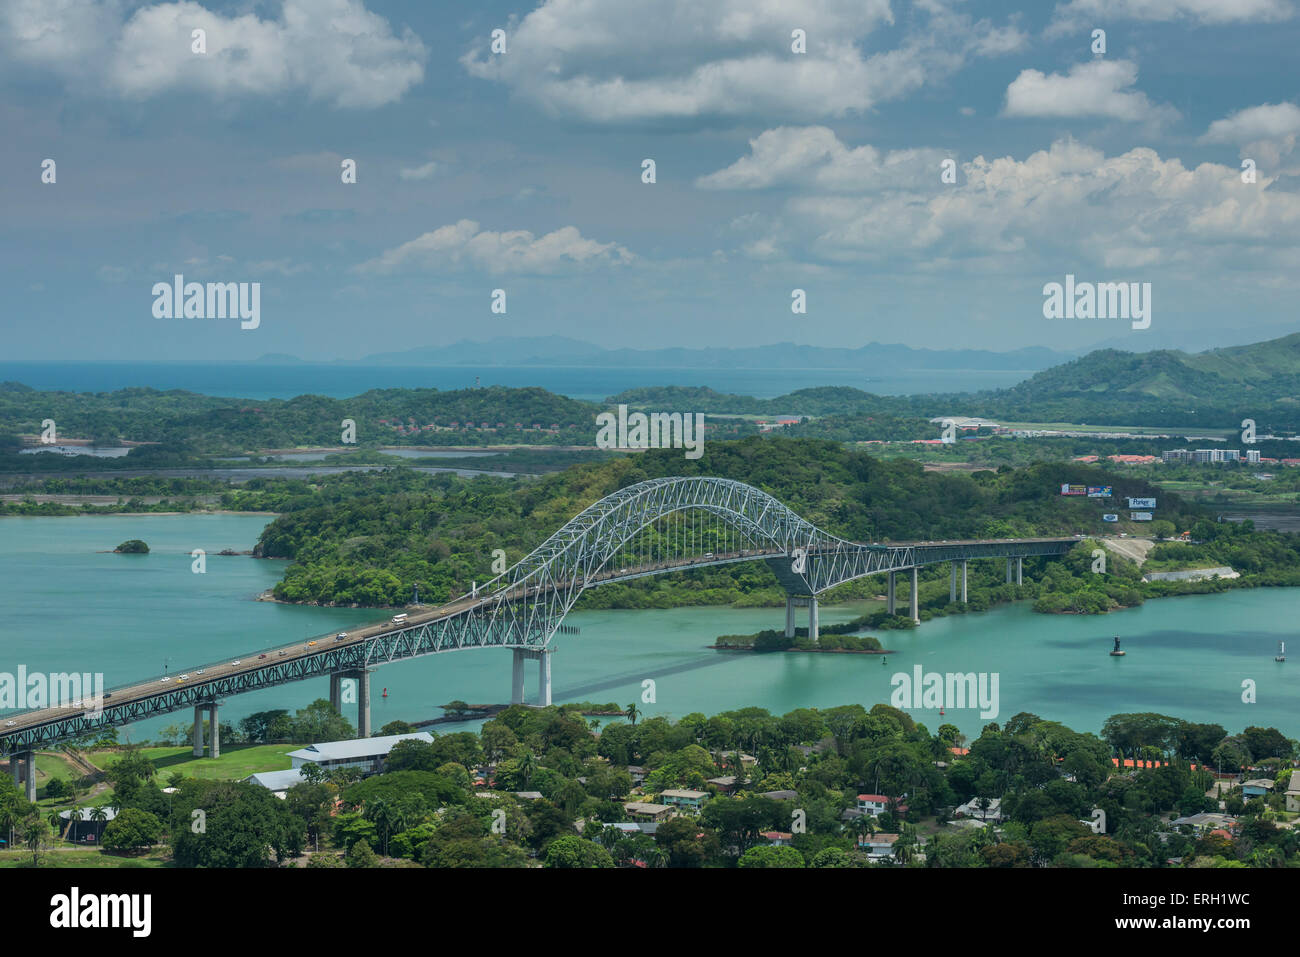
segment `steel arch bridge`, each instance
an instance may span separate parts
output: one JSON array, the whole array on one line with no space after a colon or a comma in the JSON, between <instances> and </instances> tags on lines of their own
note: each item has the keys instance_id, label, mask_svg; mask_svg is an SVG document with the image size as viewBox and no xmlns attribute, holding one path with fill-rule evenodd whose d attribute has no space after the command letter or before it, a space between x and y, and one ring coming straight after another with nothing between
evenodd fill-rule
<instances>
[{"instance_id":1,"label":"steel arch bridge","mask_svg":"<svg viewBox=\"0 0 1300 957\"><path fill-rule=\"evenodd\" d=\"M156 677L111 689L93 713L82 709L85 702L0 716L0 754L29 753L39 746L190 707L196 708L196 754L202 750L200 709L209 709L214 727L220 698L317 677L331 677L331 698L338 706L340 678L360 678L359 705L361 736L369 736L368 677L370 668L402 659L472 648L514 649L513 702L523 702L523 660L539 659L539 701L550 704L549 644L584 590L617 581L733 562L766 561L787 594L786 633L793 636L796 599L809 605L809 634L817 640L816 596L835 586L870 574L889 573L889 607L894 610L894 572L911 572L911 615L917 618L916 569L942 560L953 562L953 595L955 599L957 563L961 563L965 600L965 562L979 558L1006 558L1011 581L1011 559L1063 555L1077 540L1066 538L864 544L847 541L819 529L769 494L739 481L712 477L670 477L636 483L604 497L579 513L514 566L467 594L435 608L411 610L406 617L307 642L265 649L191 668L185 682Z\"/></svg>"}]
</instances>

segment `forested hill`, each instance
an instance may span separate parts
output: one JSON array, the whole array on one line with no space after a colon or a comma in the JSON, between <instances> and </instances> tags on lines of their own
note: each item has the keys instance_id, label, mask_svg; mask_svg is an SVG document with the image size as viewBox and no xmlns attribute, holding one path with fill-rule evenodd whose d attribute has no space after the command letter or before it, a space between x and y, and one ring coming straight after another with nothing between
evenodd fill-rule
<instances>
[{"instance_id":1,"label":"forested hill","mask_svg":"<svg viewBox=\"0 0 1300 957\"><path fill-rule=\"evenodd\" d=\"M1061 483L1112 485L1116 496L1156 494L1147 485L1080 464L1041 464L1022 469L963 473L924 472L918 464L900 460L879 460L829 441L753 438L740 441L711 443L700 461L685 460L680 450L651 450L633 459L581 465L529 483L482 478L469 483L447 477L430 478L399 470L375 478L335 477L301 485L301 493L272 503L284 514L265 529L258 546L259 555L295 559L275 593L285 600L387 605L408 601L416 582L425 601L440 601L490 577L492 549L503 548L512 565L585 507L617 489L651 477L699 474L733 478L762 488L825 530L855 541L1020 537L1113 531L1100 517L1114 507L1102 500L1060 496ZM758 563L722 567L598 589L591 600L608 604L653 605L761 600L765 588L776 588L768 568ZM1180 529L1192 527L1200 515L1173 496L1161 493L1160 515ZM257 492L239 492L230 503L240 507L258 506Z\"/></svg>"},{"instance_id":2,"label":"forested hill","mask_svg":"<svg viewBox=\"0 0 1300 957\"><path fill-rule=\"evenodd\" d=\"M895 416L901 426L938 415L960 414L1016 421L1237 428L1243 418L1255 418L1259 431L1300 431L1300 332L1274 340L1193 354L1167 350L1138 353L1104 349L1040 372L1014 387L971 394L940 393L910 396L879 396L848 387L806 389L768 400L726 395L707 389L673 387L630 390L608 400L642 407L688 407L707 412L825 416Z\"/></svg>"}]
</instances>

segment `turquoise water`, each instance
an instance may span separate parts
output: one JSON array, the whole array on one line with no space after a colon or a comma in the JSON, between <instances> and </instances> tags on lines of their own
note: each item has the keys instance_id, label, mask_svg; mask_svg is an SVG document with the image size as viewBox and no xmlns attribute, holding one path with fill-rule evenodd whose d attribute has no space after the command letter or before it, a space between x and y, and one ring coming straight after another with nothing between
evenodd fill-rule
<instances>
[{"instance_id":1,"label":"turquoise water","mask_svg":"<svg viewBox=\"0 0 1300 957\"><path fill-rule=\"evenodd\" d=\"M931 730L947 720L973 738L987 722L1027 710L1081 730L1097 731L1106 717L1120 711L1155 711L1239 730L1248 725L1278 726L1288 737L1300 735L1300 642L1293 643L1293 662L1273 663L1278 640L1293 638L1300 597L1294 589L1264 589L1148 602L1144 607L1103 617L1041 616L1021 605L927 622L914 631L881 633L885 646L898 651L882 664L881 656L729 653L706 649L715 637L783 626L784 609L681 608L665 610L576 612L568 619L582 634L556 638L552 667L554 700L635 701L644 714L681 715L759 705L779 714L798 707L889 701L895 672L982 672L999 675L998 716L983 719L977 710L912 709ZM0 573L6 614L0 620L0 671L103 671L108 686L162 673L165 659L171 674L268 646L330 632L379 617L375 611L287 606L254 599L280 577L284 563L214 554L222 548L250 550L267 519L245 515L0 518ZM485 703L508 700L512 655L502 650L469 650L383 666L373 673L373 728L395 719L417 721L441 715L438 705L454 699ZM328 693L322 678L227 699L224 721L275 707L296 709ZM137 741L190 717L182 711L123 729L122 736ZM111 554L111 549L128 538L143 538L152 549L146 556ZM863 609L847 605L820 609L823 625L849 620ZM190 551L207 550L207 574L192 574ZM1244 679L1255 681L1257 704L1242 703ZM1125 658L1109 657L1112 634L1122 635ZM534 701L537 681L530 662L526 693ZM654 703L642 701L645 679L654 680ZM475 728L470 724L441 726L440 730Z\"/></svg>"}]
</instances>

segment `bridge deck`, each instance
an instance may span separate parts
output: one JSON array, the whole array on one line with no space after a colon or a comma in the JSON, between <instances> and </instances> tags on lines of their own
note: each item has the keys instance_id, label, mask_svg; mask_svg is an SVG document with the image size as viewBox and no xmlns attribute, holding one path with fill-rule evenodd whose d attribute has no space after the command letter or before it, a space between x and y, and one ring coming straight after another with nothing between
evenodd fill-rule
<instances>
[{"instance_id":1,"label":"bridge deck","mask_svg":"<svg viewBox=\"0 0 1300 957\"><path fill-rule=\"evenodd\" d=\"M407 620L399 625L388 620L351 629L341 641L334 632L182 669L168 676L157 676L107 689L101 706L106 709L173 696L183 688L187 698L201 698L205 686L231 687L231 679L251 675L297 661L325 656L385 636L414 629L511 598L529 598L547 591L568 586L562 580L529 587L514 586L489 593L462 596L438 607L410 609ZM912 562L919 565L956 558L1000 557L1018 549L1043 555L1035 546L1059 553L1076 543L1075 538L1037 538L918 542L884 542L861 546L868 549L912 551ZM610 568L583 582L586 587L687 568L788 557L784 550L742 550L630 567ZM0 717L0 753L10 751L8 737L49 724L63 722L85 710L88 702L8 714ZM165 713L191 706L192 701L170 707L159 707L155 713Z\"/></svg>"}]
</instances>

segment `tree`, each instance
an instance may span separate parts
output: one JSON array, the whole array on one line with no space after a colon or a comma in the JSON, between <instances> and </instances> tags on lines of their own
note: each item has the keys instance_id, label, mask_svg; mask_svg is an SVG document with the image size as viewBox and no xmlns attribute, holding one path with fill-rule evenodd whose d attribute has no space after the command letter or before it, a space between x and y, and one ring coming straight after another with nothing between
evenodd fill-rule
<instances>
[{"instance_id":1,"label":"tree","mask_svg":"<svg viewBox=\"0 0 1300 957\"><path fill-rule=\"evenodd\" d=\"M108 824L103 833L102 846L108 849L129 852L158 843L162 834L162 822L152 813L134 808L126 808Z\"/></svg>"},{"instance_id":2,"label":"tree","mask_svg":"<svg viewBox=\"0 0 1300 957\"><path fill-rule=\"evenodd\" d=\"M362 839L354 844L346 855L346 863L349 868L372 868L378 866L378 859L366 840Z\"/></svg>"},{"instance_id":3,"label":"tree","mask_svg":"<svg viewBox=\"0 0 1300 957\"><path fill-rule=\"evenodd\" d=\"M23 819L19 827L19 836L23 843L33 854L32 862L34 867L39 864L39 855L41 847L48 844L51 833L50 825L37 814L33 814Z\"/></svg>"},{"instance_id":4,"label":"tree","mask_svg":"<svg viewBox=\"0 0 1300 957\"><path fill-rule=\"evenodd\" d=\"M576 836L562 836L552 841L547 848L544 860L544 866L550 868L614 868L614 861L608 852L597 844Z\"/></svg>"},{"instance_id":5,"label":"tree","mask_svg":"<svg viewBox=\"0 0 1300 957\"><path fill-rule=\"evenodd\" d=\"M635 702L634 702L627 705L626 713L631 724L635 726L638 717L641 713Z\"/></svg>"},{"instance_id":6,"label":"tree","mask_svg":"<svg viewBox=\"0 0 1300 957\"><path fill-rule=\"evenodd\" d=\"M738 867L745 868L802 868L806 866L802 854L793 847L781 845L763 845L751 848L739 858Z\"/></svg>"}]
</instances>

